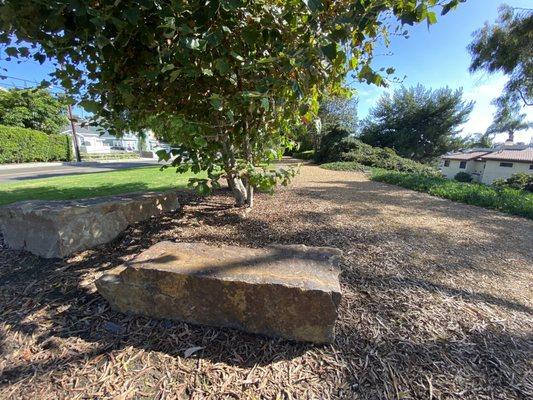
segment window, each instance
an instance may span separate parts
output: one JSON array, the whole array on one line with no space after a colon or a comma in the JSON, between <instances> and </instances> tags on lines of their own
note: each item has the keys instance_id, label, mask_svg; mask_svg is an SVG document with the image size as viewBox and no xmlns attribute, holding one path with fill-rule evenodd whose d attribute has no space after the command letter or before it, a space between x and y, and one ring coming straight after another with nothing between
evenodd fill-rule
<instances>
[{"instance_id":1,"label":"window","mask_svg":"<svg viewBox=\"0 0 533 400\"><path fill-rule=\"evenodd\" d=\"M444 163L444 167L449 167L450 163L450 161L449 160L445 160Z\"/></svg>"},{"instance_id":2,"label":"window","mask_svg":"<svg viewBox=\"0 0 533 400\"><path fill-rule=\"evenodd\" d=\"M513 167L513 163L505 162L500 162L500 167L511 167L511 168Z\"/></svg>"},{"instance_id":3,"label":"window","mask_svg":"<svg viewBox=\"0 0 533 400\"><path fill-rule=\"evenodd\" d=\"M530 170L533 170L533 165L532 163L529 167Z\"/></svg>"},{"instance_id":4,"label":"window","mask_svg":"<svg viewBox=\"0 0 533 400\"><path fill-rule=\"evenodd\" d=\"M461 161L459 167L461 169L465 169L466 167L467 162L465 161Z\"/></svg>"}]
</instances>

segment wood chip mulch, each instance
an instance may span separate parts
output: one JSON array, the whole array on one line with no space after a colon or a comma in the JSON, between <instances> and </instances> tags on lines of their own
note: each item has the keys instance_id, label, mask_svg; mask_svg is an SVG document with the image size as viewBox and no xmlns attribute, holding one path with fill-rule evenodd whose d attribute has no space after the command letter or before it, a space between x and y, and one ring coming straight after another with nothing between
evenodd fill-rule
<instances>
[{"instance_id":1,"label":"wood chip mulch","mask_svg":"<svg viewBox=\"0 0 533 400\"><path fill-rule=\"evenodd\" d=\"M363 174L322 170L314 166L305 166L291 187L279 190L274 196L258 195L255 209L244 218L224 190L203 200L186 191L182 193L183 210L132 226L112 243L62 260L44 260L27 253L8 250L0 244L0 399L10 399L456 399L533 399L533 221L437 198L368 180ZM314 346L264 338L233 331L123 315L111 310L95 290L94 281L99 275L160 240L191 241L259 247L272 243L331 246L343 249L341 282L343 295L334 345Z\"/></svg>"}]
</instances>

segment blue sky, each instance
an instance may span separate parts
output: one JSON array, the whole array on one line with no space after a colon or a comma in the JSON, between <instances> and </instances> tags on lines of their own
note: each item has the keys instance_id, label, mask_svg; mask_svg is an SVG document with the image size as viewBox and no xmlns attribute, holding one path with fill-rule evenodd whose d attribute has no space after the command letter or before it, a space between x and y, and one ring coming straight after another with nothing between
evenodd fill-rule
<instances>
[{"instance_id":1,"label":"blue sky","mask_svg":"<svg viewBox=\"0 0 533 400\"><path fill-rule=\"evenodd\" d=\"M407 76L403 82L407 87L420 83L427 87L437 88L447 86L453 89L463 87L464 98L477 101L470 120L463 128L463 133L466 134L485 131L492 121L492 117L495 109L490 103L492 99L498 96L506 82L506 78L501 75L489 75L485 73L469 74L468 69L471 58L466 48L471 41L473 32L482 27L485 21L493 22L497 18L499 5L504 3L514 7L533 8L533 0L468 0L455 10L439 18L437 23L429 27L423 24L408 28L410 34L410 38L394 37L389 48L377 53L393 52L392 56L380 56L375 59L375 66L394 66L398 77ZM354 84L359 94L359 117L364 118L377 99L386 90L365 84ZM533 129L515 135L515 140L529 142L533 137ZM497 140L505 140L506 135L498 135ZM533 109L528 114L529 119L533 121ZM398 85L391 85L392 89Z\"/></svg>"},{"instance_id":2,"label":"blue sky","mask_svg":"<svg viewBox=\"0 0 533 400\"><path fill-rule=\"evenodd\" d=\"M377 56L375 62L376 66L394 66L398 77L407 76L402 84L409 86L420 83L427 87L437 88L447 86L453 89L463 87L465 99L475 100L476 104L469 122L464 126L463 133L484 132L491 122L494 108L489 102L499 95L506 81L505 76L480 73L472 75L468 72L470 57L466 49L471 40L471 33L482 27L485 21L493 22L496 18L498 6L504 2L510 6L532 8L533 0L468 0L454 11L440 18L437 23L428 28L426 24L421 24L414 27L408 27L410 38L393 37L390 47L376 53L393 52L390 56ZM37 81L44 79L54 69L49 62L41 66L35 62L26 61L20 64L2 62L2 67L7 69L6 75ZM363 119L385 89L363 84L354 84L359 94L359 117ZM516 140L528 142L533 138L533 129L515 135ZM24 82L15 80L0 81L0 86L24 85ZM533 121L533 110L529 110L528 117ZM505 141L505 135L500 135L497 140ZM398 84L394 84L388 90L392 89Z\"/></svg>"}]
</instances>

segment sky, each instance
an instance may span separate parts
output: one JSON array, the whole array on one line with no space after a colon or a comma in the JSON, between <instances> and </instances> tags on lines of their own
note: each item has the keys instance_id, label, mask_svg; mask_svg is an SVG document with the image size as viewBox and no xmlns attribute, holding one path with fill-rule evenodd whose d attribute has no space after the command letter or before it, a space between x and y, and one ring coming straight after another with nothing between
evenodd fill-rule
<instances>
[{"instance_id":1,"label":"sky","mask_svg":"<svg viewBox=\"0 0 533 400\"><path fill-rule=\"evenodd\" d=\"M463 127L463 135L485 131L491 123L495 108L490 104L493 99L499 96L506 81L505 76L483 73L469 74L468 69L471 58L466 48L472 39L472 33L483 26L486 21L495 22L498 8L504 2L512 7L533 8L533 0L468 0L455 10L439 18L437 23L429 27L424 23L408 28L410 38L394 37L389 48L378 51L379 54L391 53L391 55L376 56L375 66L394 67L398 77L407 76L402 83L407 86L421 84L427 87L438 88L447 86L453 89L463 87L464 99L476 101L469 121ZM36 62L28 61L20 63L0 61L0 67L8 69L1 74L32 81L42 81L53 69L52 64L48 62L42 65ZM369 110L385 90L393 90L398 84L393 84L387 89L380 88L364 84L352 84L358 90L359 100L358 112L361 119L367 116ZM530 142L533 138L533 129L515 134L515 141ZM31 83L13 79L0 80L0 85L5 87L31 85ZM529 119L533 121L533 106L527 110ZM496 141L504 141L507 135L503 134L497 137ZM81 112L80 108L74 111Z\"/></svg>"},{"instance_id":2,"label":"sky","mask_svg":"<svg viewBox=\"0 0 533 400\"><path fill-rule=\"evenodd\" d=\"M486 21L494 22L498 14L498 7L503 3L519 8L533 8L533 0L468 0L456 9L444 16L439 17L437 23L428 28L427 24L421 24L408 28L410 38L393 37L390 47L377 52L383 54L389 53L393 54L375 57L375 66L395 67L397 77L407 76L402 83L406 86L413 86L419 83L426 87L437 88L448 86L453 89L463 88L464 98L476 102L469 121L463 127L463 135L485 131L491 123L495 108L490 104L493 99L499 96L507 80L502 74L492 75L485 73L470 74L468 70L471 58L466 48L472 39L472 33L483 26ZM364 84L353 84L359 95L358 114L361 119L367 116L369 109L374 105L381 94L387 90ZM530 142L533 138L533 129L515 134L515 141ZM523 111L528 114L529 120L533 120L533 106ZM505 141L507 134L496 136L496 141ZM389 90L401 84L393 84Z\"/></svg>"}]
</instances>

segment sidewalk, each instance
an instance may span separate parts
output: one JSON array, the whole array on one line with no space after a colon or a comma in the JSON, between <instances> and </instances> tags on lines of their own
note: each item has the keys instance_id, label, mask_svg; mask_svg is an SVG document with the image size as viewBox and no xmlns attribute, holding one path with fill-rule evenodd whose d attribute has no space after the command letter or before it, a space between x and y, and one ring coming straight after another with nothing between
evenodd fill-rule
<instances>
[{"instance_id":1,"label":"sidewalk","mask_svg":"<svg viewBox=\"0 0 533 400\"><path fill-rule=\"evenodd\" d=\"M98 164L121 163L126 163L130 162L134 163L145 162L152 162L157 163L157 159L153 158L143 158L133 159L128 159L99 160L95 161L84 161L78 162L74 161L58 162L42 162L24 163L20 163L0 164L0 170L16 169L37 168L43 167L66 166L93 166Z\"/></svg>"}]
</instances>

